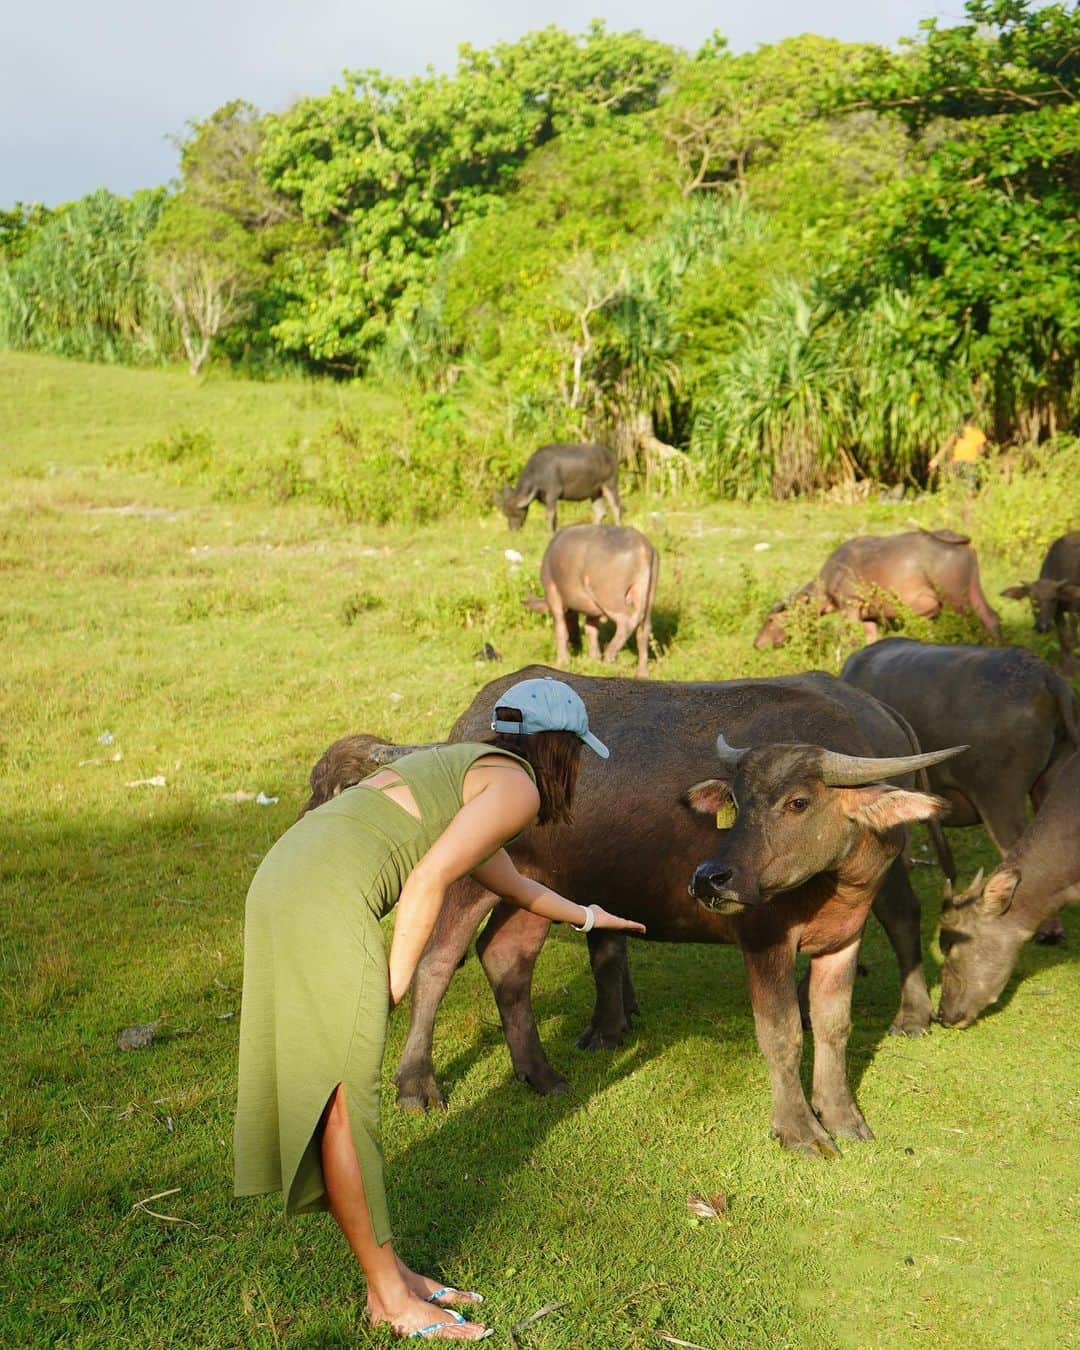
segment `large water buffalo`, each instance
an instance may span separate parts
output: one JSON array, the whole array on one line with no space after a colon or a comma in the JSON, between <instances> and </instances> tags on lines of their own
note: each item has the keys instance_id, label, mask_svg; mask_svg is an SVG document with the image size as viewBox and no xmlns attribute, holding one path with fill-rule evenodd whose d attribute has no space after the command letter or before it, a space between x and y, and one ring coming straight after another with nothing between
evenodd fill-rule
<instances>
[{"instance_id":1,"label":"large water buffalo","mask_svg":"<svg viewBox=\"0 0 1080 1350\"><path fill-rule=\"evenodd\" d=\"M989 648L966 644L946 645L926 644L904 638L888 638L851 655L840 676L900 712L911 725L924 751L962 742L971 746L969 753L929 770L930 788L950 802L949 828L984 824L1001 854L1016 841L1027 826L1027 799L1037 808L1060 765L1080 744L1075 695L1069 683L1036 655L1023 647Z\"/></svg>"},{"instance_id":2,"label":"large water buffalo","mask_svg":"<svg viewBox=\"0 0 1080 1350\"><path fill-rule=\"evenodd\" d=\"M850 619L861 621L867 641L876 641L880 625L895 618L894 596L919 617L936 617L944 607L960 613L971 608L992 637L1000 637L1000 622L981 589L977 558L968 536L949 530L919 530L892 536L862 536L845 542L828 556L816 578L773 606L755 640L755 648L778 646L786 640L786 614L795 604L807 604L817 615L839 611Z\"/></svg>"},{"instance_id":3,"label":"large water buffalo","mask_svg":"<svg viewBox=\"0 0 1080 1350\"><path fill-rule=\"evenodd\" d=\"M1054 540L1046 555L1037 580L1006 588L1001 595L1016 600L1029 599L1034 613L1034 627L1037 632L1045 633L1056 627L1059 642L1061 667L1068 674L1075 674L1076 664L1074 656L1077 634L1077 617L1080 612L1080 532L1073 531Z\"/></svg>"},{"instance_id":4,"label":"large water buffalo","mask_svg":"<svg viewBox=\"0 0 1080 1350\"><path fill-rule=\"evenodd\" d=\"M595 901L646 924L651 941L738 943L743 951L760 1042L773 1082L773 1130L785 1146L805 1155L835 1154L831 1136L866 1138L870 1133L847 1087L844 1059L859 937L872 903L885 927L901 966L901 1006L892 1030L917 1035L929 1028L931 1008L922 967L916 902L900 854L906 821L931 818L945 805L937 797L881 783L930 762L900 718L860 691L820 672L803 676L710 683L675 683L565 676L589 707L590 723L612 751L609 762L583 757L573 824L529 829L508 847L522 871L581 901ZM479 923L495 907L476 948L496 998L516 1074L540 1092L560 1091L567 1082L546 1060L529 1000L533 967L549 926L546 920L501 902L469 877L456 884L413 981L409 1035L396 1075L399 1103L410 1108L445 1105L433 1073L431 1050L436 1008ZM597 989L596 1010L578 1046L589 1048L618 1044L636 1007L623 938L594 930L587 938ZM731 790L718 780L717 734L754 749L742 759L733 784L740 815L728 836L741 857L737 897L715 888L699 867L694 884L704 903L687 889L697 862L715 850L718 801ZM312 806L355 781L396 749L350 736L330 747L312 774ZM799 948L811 955L810 1007L815 1036L813 1114L797 1075L803 1038L793 968ZM483 688L450 732L451 742L484 737L499 694L518 679L551 673L533 666L500 678Z\"/></svg>"},{"instance_id":5,"label":"large water buffalo","mask_svg":"<svg viewBox=\"0 0 1080 1350\"><path fill-rule=\"evenodd\" d=\"M542 560L540 573L545 599L531 598L526 602L532 609L553 614L556 642L556 664L563 669L569 662L569 643L580 641L578 616L583 614L591 659L600 660L599 623L604 617L613 620L616 628L603 657L611 663L636 629L639 678L646 675L653 603L659 571L659 556L647 537L631 527L580 524L559 530L549 543Z\"/></svg>"},{"instance_id":6,"label":"large water buffalo","mask_svg":"<svg viewBox=\"0 0 1080 1350\"><path fill-rule=\"evenodd\" d=\"M1080 753L1074 753L1063 766L1054 781L1039 812L996 869L983 881L981 871L967 891L954 897L948 887L941 918L940 943L944 957L939 1017L946 1026L968 1027L988 1005L997 1000L1015 966L1021 946L1066 903L1080 901Z\"/></svg>"},{"instance_id":7,"label":"large water buffalo","mask_svg":"<svg viewBox=\"0 0 1080 1350\"><path fill-rule=\"evenodd\" d=\"M544 503L549 528L553 533L557 527L557 500L592 500L594 524L603 518L606 503L616 524L621 524L621 502L618 490L618 465L616 456L608 447L594 443L577 444L551 444L540 447L527 461L516 485L504 487L495 500L506 515L511 531L523 526L530 503L538 497Z\"/></svg>"}]
</instances>

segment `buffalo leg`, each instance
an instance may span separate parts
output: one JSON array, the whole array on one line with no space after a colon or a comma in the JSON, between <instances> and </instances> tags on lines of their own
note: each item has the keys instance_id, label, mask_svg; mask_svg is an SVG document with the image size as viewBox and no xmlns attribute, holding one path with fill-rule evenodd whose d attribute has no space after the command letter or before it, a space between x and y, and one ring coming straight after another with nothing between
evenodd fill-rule
<instances>
[{"instance_id":1,"label":"buffalo leg","mask_svg":"<svg viewBox=\"0 0 1080 1350\"><path fill-rule=\"evenodd\" d=\"M616 525L620 525L622 516L621 501L616 487L609 486L605 484L601 488L602 493Z\"/></svg>"},{"instance_id":2,"label":"buffalo leg","mask_svg":"<svg viewBox=\"0 0 1080 1350\"><path fill-rule=\"evenodd\" d=\"M566 610L565 615L570 647L574 649L580 649L581 638L579 618L578 612L573 610Z\"/></svg>"},{"instance_id":3,"label":"buffalo leg","mask_svg":"<svg viewBox=\"0 0 1080 1350\"><path fill-rule=\"evenodd\" d=\"M556 665L561 669L568 667L570 659L569 650L569 639L570 635L566 612L562 600L555 587L550 587L547 594L548 604L553 620L556 644Z\"/></svg>"},{"instance_id":4,"label":"buffalo leg","mask_svg":"<svg viewBox=\"0 0 1080 1350\"><path fill-rule=\"evenodd\" d=\"M568 1090L568 1080L552 1068L545 1055L536 1025L531 1002L531 984L535 962L550 927L549 921L522 909L501 904L494 912L477 945L477 951L495 997L515 1074L542 1095Z\"/></svg>"},{"instance_id":5,"label":"buffalo leg","mask_svg":"<svg viewBox=\"0 0 1080 1350\"><path fill-rule=\"evenodd\" d=\"M600 615L585 614L584 619L589 657L598 663L601 659L601 651L599 637L599 631Z\"/></svg>"},{"instance_id":6,"label":"buffalo leg","mask_svg":"<svg viewBox=\"0 0 1080 1350\"><path fill-rule=\"evenodd\" d=\"M553 533L557 530L557 509L558 495L552 495L543 497L547 520L549 530Z\"/></svg>"},{"instance_id":7,"label":"buffalo leg","mask_svg":"<svg viewBox=\"0 0 1080 1350\"><path fill-rule=\"evenodd\" d=\"M809 973L809 1002L814 1046L812 1106L823 1126L832 1136L864 1140L874 1138L850 1092L846 1067L846 1047L851 1027L851 1003L859 946L858 938L841 951L812 957Z\"/></svg>"},{"instance_id":8,"label":"buffalo leg","mask_svg":"<svg viewBox=\"0 0 1080 1350\"><path fill-rule=\"evenodd\" d=\"M604 661L612 664L616 659L618 653L626 644L632 632L632 625L631 616L622 613L615 620L615 631L609 642L604 654Z\"/></svg>"},{"instance_id":9,"label":"buffalo leg","mask_svg":"<svg viewBox=\"0 0 1080 1350\"><path fill-rule=\"evenodd\" d=\"M596 1001L591 1022L575 1044L579 1049L591 1051L616 1048L630 1029L630 1012L636 1010L636 999L633 1008L628 1007L626 1001L627 985L633 1000L633 989L629 982L629 972L625 936L610 930L593 930L587 937L590 961L596 989Z\"/></svg>"},{"instance_id":10,"label":"buffalo leg","mask_svg":"<svg viewBox=\"0 0 1080 1350\"><path fill-rule=\"evenodd\" d=\"M835 1157L839 1151L812 1112L803 1092L799 1071L803 1044L803 1034L794 977L794 951L785 944L754 951L743 950L759 1046L768 1066L772 1092L771 1134L786 1148L807 1157Z\"/></svg>"},{"instance_id":11,"label":"buffalo leg","mask_svg":"<svg viewBox=\"0 0 1080 1350\"><path fill-rule=\"evenodd\" d=\"M434 932L418 963L411 987L409 1031L394 1079L397 1089L397 1104L405 1110L418 1111L433 1107L445 1108L446 1103L435 1079L432 1057L434 1023L438 1006L482 919L498 898L469 877L457 882L449 890Z\"/></svg>"},{"instance_id":12,"label":"buffalo leg","mask_svg":"<svg viewBox=\"0 0 1080 1350\"><path fill-rule=\"evenodd\" d=\"M592 519L594 524L598 525L602 522L605 512L605 501L599 492L592 500Z\"/></svg>"},{"instance_id":13,"label":"buffalo leg","mask_svg":"<svg viewBox=\"0 0 1080 1350\"><path fill-rule=\"evenodd\" d=\"M889 1030L892 1035L918 1036L929 1032L932 1009L922 963L919 902L913 891L903 862L898 857L889 868L873 905L873 912L884 928L898 960L901 992L899 1011Z\"/></svg>"},{"instance_id":14,"label":"buffalo leg","mask_svg":"<svg viewBox=\"0 0 1080 1350\"><path fill-rule=\"evenodd\" d=\"M1076 673L1076 662L1073 654L1076 642L1077 619L1075 615L1069 611L1058 613L1055 619L1055 623L1060 649L1060 667L1064 675L1071 676Z\"/></svg>"}]
</instances>

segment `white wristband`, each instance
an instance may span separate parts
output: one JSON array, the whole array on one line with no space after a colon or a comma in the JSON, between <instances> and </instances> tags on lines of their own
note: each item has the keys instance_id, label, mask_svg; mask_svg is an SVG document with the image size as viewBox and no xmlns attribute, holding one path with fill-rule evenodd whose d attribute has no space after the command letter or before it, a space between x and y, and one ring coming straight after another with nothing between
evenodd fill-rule
<instances>
[{"instance_id":1,"label":"white wristband","mask_svg":"<svg viewBox=\"0 0 1080 1350\"><path fill-rule=\"evenodd\" d=\"M571 925L576 931L588 933L595 926L596 916L593 905L583 906L585 914L585 922L581 925Z\"/></svg>"}]
</instances>

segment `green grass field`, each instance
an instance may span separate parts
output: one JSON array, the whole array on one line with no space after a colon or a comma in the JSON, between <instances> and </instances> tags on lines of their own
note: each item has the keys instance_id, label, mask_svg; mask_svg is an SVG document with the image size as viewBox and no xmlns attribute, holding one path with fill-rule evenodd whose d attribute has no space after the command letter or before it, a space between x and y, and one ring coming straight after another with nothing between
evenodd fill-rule
<instances>
[{"instance_id":1,"label":"green grass field","mask_svg":"<svg viewBox=\"0 0 1080 1350\"><path fill-rule=\"evenodd\" d=\"M131 1346L389 1346L391 1336L364 1328L362 1284L328 1215L285 1222L276 1199L234 1202L229 1190L244 891L256 863L304 802L307 772L329 740L355 729L403 740L439 738L487 678L553 654L549 623L521 609L547 538L538 512L511 538L496 513L415 529L354 527L306 505L215 501L207 491L115 467L117 455L181 424L209 424L227 451L310 433L356 392L309 385L246 385L0 354L0 761L3 1055L1 1345ZM850 1070L876 1142L846 1146L840 1162L814 1165L785 1155L768 1137L768 1086L735 949L638 945L631 952L643 1015L619 1052L588 1057L572 1047L593 1006L584 939L555 931L538 964L534 1001L545 1046L574 1086L570 1096L540 1100L512 1078L495 1009L475 958L457 974L437 1024L436 1069L451 1098L448 1114L419 1118L397 1113L390 1079L406 1024L394 1018L385 1072L384 1129L391 1203L403 1255L417 1267L487 1293L485 1316L508 1346L511 1328L548 1303L566 1304L517 1334L521 1347L800 1346L1054 1347L1077 1342L1077 1156L1078 928L1068 915L1070 946L1026 949L999 1009L970 1029L907 1042L886 1036L898 988L883 932L871 921L855 1001ZM809 575L844 535L965 521L937 500L856 505L655 503L630 495L628 516L662 548L654 678L715 678L798 669L807 658L836 670L848 635L827 625L795 648L759 655L749 645L766 603ZM1019 551L981 555L988 595L1037 565L1046 536L1028 514ZM919 867L929 979L936 985L939 873ZM951 834L963 876L997 858L981 830ZM685 1205L691 1191L727 1194L730 1209L718 1221L694 1218ZM149 1050L119 1052L120 1028L156 1020L160 1032ZM1008 639L1038 645L1023 607L999 601ZM234 795L261 791L280 800L264 807ZM475 659L484 641L501 653L498 663ZM511 545L526 556L516 571L503 556Z\"/></svg>"}]
</instances>

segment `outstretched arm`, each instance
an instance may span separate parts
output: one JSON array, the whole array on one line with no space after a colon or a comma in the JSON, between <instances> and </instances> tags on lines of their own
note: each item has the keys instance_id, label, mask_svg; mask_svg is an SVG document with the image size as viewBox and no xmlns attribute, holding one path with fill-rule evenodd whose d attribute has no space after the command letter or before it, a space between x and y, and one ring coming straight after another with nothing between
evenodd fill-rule
<instances>
[{"instance_id":1,"label":"outstretched arm","mask_svg":"<svg viewBox=\"0 0 1080 1350\"><path fill-rule=\"evenodd\" d=\"M586 908L518 872L505 849L500 850L480 866L473 869L472 874L482 885L512 903L550 920L569 923L580 927L588 921L588 910L592 910L594 917L593 926L642 933L646 932L644 925L609 913L594 903Z\"/></svg>"}]
</instances>

